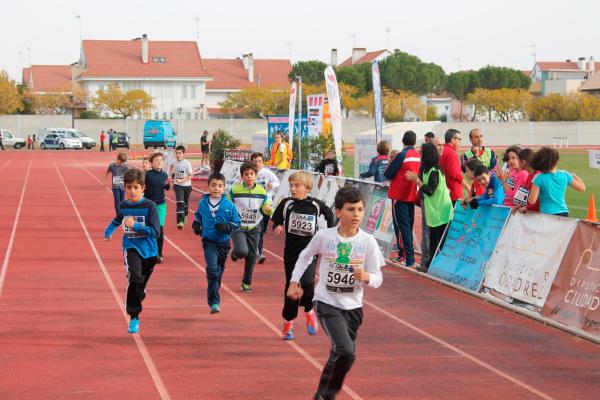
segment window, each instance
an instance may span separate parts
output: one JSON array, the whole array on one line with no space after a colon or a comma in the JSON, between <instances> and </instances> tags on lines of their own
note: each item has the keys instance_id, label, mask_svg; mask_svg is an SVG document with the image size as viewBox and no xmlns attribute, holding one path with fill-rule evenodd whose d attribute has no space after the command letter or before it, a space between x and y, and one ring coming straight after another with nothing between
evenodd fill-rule
<instances>
[{"instance_id":1,"label":"window","mask_svg":"<svg viewBox=\"0 0 600 400\"><path fill-rule=\"evenodd\" d=\"M182 97L183 99L187 99L188 98L187 95L187 86L183 85L181 89L182 91Z\"/></svg>"},{"instance_id":2,"label":"window","mask_svg":"<svg viewBox=\"0 0 600 400\"><path fill-rule=\"evenodd\" d=\"M191 85L190 87L191 91L190 97L191 99L195 99L196 97L196 89L195 85Z\"/></svg>"},{"instance_id":3,"label":"window","mask_svg":"<svg viewBox=\"0 0 600 400\"><path fill-rule=\"evenodd\" d=\"M155 112L155 119L159 119L159 113L157 112Z\"/></svg>"},{"instance_id":4,"label":"window","mask_svg":"<svg viewBox=\"0 0 600 400\"><path fill-rule=\"evenodd\" d=\"M195 119L199 119L199 114L197 111L195 114Z\"/></svg>"},{"instance_id":5,"label":"window","mask_svg":"<svg viewBox=\"0 0 600 400\"><path fill-rule=\"evenodd\" d=\"M171 111L170 115L170 119L173 119L173 114Z\"/></svg>"},{"instance_id":6,"label":"window","mask_svg":"<svg viewBox=\"0 0 600 400\"><path fill-rule=\"evenodd\" d=\"M163 118L161 119L167 119L167 113L165 112L163 112Z\"/></svg>"},{"instance_id":7,"label":"window","mask_svg":"<svg viewBox=\"0 0 600 400\"><path fill-rule=\"evenodd\" d=\"M185 118L189 120L190 118L191 120L191 114L190 112L186 112L185 114Z\"/></svg>"}]
</instances>

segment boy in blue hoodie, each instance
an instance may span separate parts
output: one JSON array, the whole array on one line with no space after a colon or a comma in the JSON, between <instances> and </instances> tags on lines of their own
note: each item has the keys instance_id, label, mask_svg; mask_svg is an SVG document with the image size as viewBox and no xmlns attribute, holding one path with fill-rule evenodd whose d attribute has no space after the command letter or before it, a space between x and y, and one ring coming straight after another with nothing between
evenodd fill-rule
<instances>
[{"instance_id":1,"label":"boy in blue hoodie","mask_svg":"<svg viewBox=\"0 0 600 400\"><path fill-rule=\"evenodd\" d=\"M368 171L360 174L360 178L367 178L374 177L374 181L382 183L388 180L384 175L384 172L390 162L389 154L390 150L390 144L386 141L381 140L377 145L377 149L378 155L371 160Z\"/></svg>"},{"instance_id":2,"label":"boy in blue hoodie","mask_svg":"<svg viewBox=\"0 0 600 400\"><path fill-rule=\"evenodd\" d=\"M485 206L498 205L503 205L504 201L504 191L502 183L498 177L489 170L489 168L482 164L476 166L473 172L476 181L478 181L481 186L485 187L484 195L468 198L462 201L463 208L466 208L467 204L474 209L481 205Z\"/></svg>"},{"instance_id":3,"label":"boy in blue hoodie","mask_svg":"<svg viewBox=\"0 0 600 400\"><path fill-rule=\"evenodd\" d=\"M240 228L241 222L235 204L224 195L226 178L220 173L212 173L208 179L208 185L209 193L204 195L199 202L192 226L194 233L202 237L203 248L206 266L207 288L207 297L211 315L220 312L220 300L219 291L227 257L230 249L230 242L231 234Z\"/></svg>"},{"instance_id":4,"label":"boy in blue hoodie","mask_svg":"<svg viewBox=\"0 0 600 400\"><path fill-rule=\"evenodd\" d=\"M125 200L120 203L118 214L107 227L104 234L105 240L109 240L116 229L121 225L124 232L122 244L125 261L125 265L129 282L126 295L126 310L131 318L128 333L139 333L139 315L142 310L142 301L146 297L145 290L157 260L158 251L157 244L160 228L157 208L154 202L143 197L145 186L145 177L144 172L138 169L128 169L123 176L123 182L125 189Z\"/></svg>"}]
</instances>

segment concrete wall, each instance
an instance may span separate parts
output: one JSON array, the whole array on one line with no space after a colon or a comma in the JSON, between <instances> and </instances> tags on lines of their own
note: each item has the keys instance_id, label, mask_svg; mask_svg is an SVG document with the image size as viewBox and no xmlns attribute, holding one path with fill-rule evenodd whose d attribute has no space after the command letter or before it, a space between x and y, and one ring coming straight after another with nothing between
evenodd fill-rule
<instances>
[{"instance_id":1,"label":"concrete wall","mask_svg":"<svg viewBox=\"0 0 600 400\"><path fill-rule=\"evenodd\" d=\"M431 130L438 136L442 136L448 128L460 129L464 137L463 146L468 146L468 132L476 127L483 131L485 144L492 146L506 146L517 143L527 145L553 145L555 136L568 137L569 145L600 145L600 122L516 122L504 123L500 122L452 123L422 122L424 123L385 123L384 134L402 137L404 131L411 129L417 133L419 140L426 131ZM142 144L144 120L107 119L93 120L71 119L71 116L8 115L0 117L0 127L9 130L16 135L25 139L28 134L37 133L38 128L57 127L71 127L73 122L75 128L79 129L97 140L102 129L106 132L109 128L130 133L132 144ZM178 140L190 144L199 144L202 131L206 130L212 132L219 128L224 129L240 139L243 144L252 145L252 135L259 133L266 134L267 125L266 120L254 119L174 120L173 125L178 134ZM357 134L373 133L374 125L373 120L366 118L343 119L343 142L354 143Z\"/></svg>"}]
</instances>

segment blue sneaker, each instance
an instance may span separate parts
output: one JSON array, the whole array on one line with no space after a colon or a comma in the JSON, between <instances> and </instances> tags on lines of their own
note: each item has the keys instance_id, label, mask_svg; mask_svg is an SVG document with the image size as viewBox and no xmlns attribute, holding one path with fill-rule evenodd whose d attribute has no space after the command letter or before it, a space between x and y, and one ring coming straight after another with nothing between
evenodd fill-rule
<instances>
[{"instance_id":1,"label":"blue sneaker","mask_svg":"<svg viewBox=\"0 0 600 400\"><path fill-rule=\"evenodd\" d=\"M314 310L309 311L311 312L306 313L306 321L307 331L309 335L313 336L317 334L319 326L318 325L317 319L315 317Z\"/></svg>"},{"instance_id":2,"label":"blue sneaker","mask_svg":"<svg viewBox=\"0 0 600 400\"><path fill-rule=\"evenodd\" d=\"M210 306L210 314L213 314L221 312L219 304L214 304Z\"/></svg>"},{"instance_id":3,"label":"blue sneaker","mask_svg":"<svg viewBox=\"0 0 600 400\"><path fill-rule=\"evenodd\" d=\"M284 324L282 331L282 339L285 340L293 340L294 336L293 321L285 321Z\"/></svg>"},{"instance_id":4,"label":"blue sneaker","mask_svg":"<svg viewBox=\"0 0 600 400\"><path fill-rule=\"evenodd\" d=\"M139 331L139 322L138 318L132 318L129 325L128 332L131 333L138 333Z\"/></svg>"}]
</instances>

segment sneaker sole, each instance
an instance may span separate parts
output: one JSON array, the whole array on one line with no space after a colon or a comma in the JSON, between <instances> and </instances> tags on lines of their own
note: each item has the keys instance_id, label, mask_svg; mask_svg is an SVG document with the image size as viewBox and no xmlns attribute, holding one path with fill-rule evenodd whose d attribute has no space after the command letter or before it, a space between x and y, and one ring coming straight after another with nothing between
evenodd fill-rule
<instances>
[{"instance_id":1,"label":"sneaker sole","mask_svg":"<svg viewBox=\"0 0 600 400\"><path fill-rule=\"evenodd\" d=\"M318 328L314 329L312 328L314 327L307 327L307 331L309 335L313 336L317 335L318 331Z\"/></svg>"},{"instance_id":2,"label":"sneaker sole","mask_svg":"<svg viewBox=\"0 0 600 400\"><path fill-rule=\"evenodd\" d=\"M266 257L262 258L261 257L258 261L258 264L264 264L266 260Z\"/></svg>"}]
</instances>

